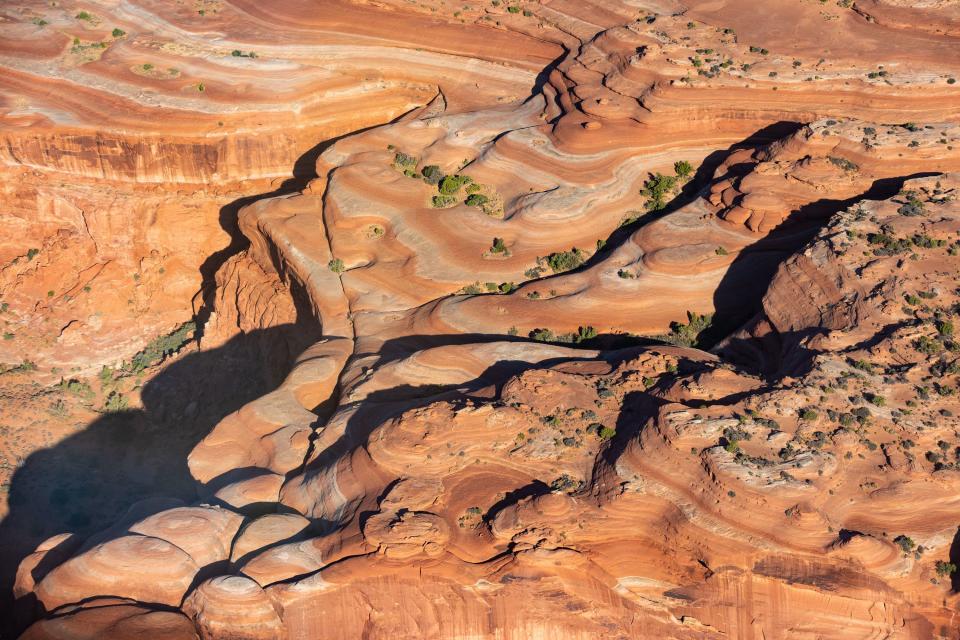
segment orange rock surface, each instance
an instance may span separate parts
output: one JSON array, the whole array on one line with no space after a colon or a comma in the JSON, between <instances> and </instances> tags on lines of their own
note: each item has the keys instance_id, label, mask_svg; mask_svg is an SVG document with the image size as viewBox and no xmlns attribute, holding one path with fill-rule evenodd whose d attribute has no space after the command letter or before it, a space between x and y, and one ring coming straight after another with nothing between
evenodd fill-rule
<instances>
[{"instance_id":1,"label":"orange rock surface","mask_svg":"<svg viewBox=\"0 0 960 640\"><path fill-rule=\"evenodd\" d=\"M0 387L14 428L0 441L11 455L47 445L14 466L1 533L13 596L6 633L32 639L103 638L955 638L960 556L960 364L954 326L960 314L960 89L960 15L949 1L702 0L485 2L285 1L128 2L23 3L0 10L0 169L9 207L0 213L0 298L3 302ZM47 406L42 438L23 435L34 407ZM85 506L106 484L100 510Z\"/></svg>"}]
</instances>

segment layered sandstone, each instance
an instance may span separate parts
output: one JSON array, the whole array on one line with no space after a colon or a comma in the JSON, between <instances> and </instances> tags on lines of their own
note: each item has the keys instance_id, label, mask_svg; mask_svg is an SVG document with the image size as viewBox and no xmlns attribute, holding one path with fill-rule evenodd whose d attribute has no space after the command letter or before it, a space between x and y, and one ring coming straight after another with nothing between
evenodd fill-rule
<instances>
[{"instance_id":1,"label":"layered sandstone","mask_svg":"<svg viewBox=\"0 0 960 640\"><path fill-rule=\"evenodd\" d=\"M201 328L208 346L280 324L302 345L281 385L221 419L190 452L186 463L200 495L195 505L144 505L94 537L50 539L22 562L15 587L28 638L119 637L279 638L950 637L955 627L958 469L957 255L960 251L960 162L954 33L929 24L952 8L928 2L806 3L771 0L759 19L755 5L734 0L642 3L553 1L538 3L333 3L322 13L298 2L271 9L240 1L172 10L149 2L118 6L116 15L163 21L163 27L137 37L134 22L93 60L65 59L21 21L7 53L14 71L84 86L72 109L130 98L128 72L149 80L155 96L115 125L89 117L95 128L160 136L147 121L168 122L176 145L203 136L198 153L155 144L148 155L173 161L116 167L101 158L61 160L37 142L44 165L18 150L11 170L74 176L65 197L87 181L137 192L149 183L175 207L201 195L206 183L269 179L286 152L327 126L349 130L407 115L324 146L302 184L240 208L235 227L245 240L217 262ZM50 108L6 114L18 128L64 133L66 121ZM45 248L14 266L18 284L68 267ZM143 67L147 53L180 59L176 84ZM110 25L92 3L82 34L104 38ZM197 185L173 199L169 183ZM72 256L71 235L53 231ZM78 349L95 339L79 328Z\"/></svg>"}]
</instances>

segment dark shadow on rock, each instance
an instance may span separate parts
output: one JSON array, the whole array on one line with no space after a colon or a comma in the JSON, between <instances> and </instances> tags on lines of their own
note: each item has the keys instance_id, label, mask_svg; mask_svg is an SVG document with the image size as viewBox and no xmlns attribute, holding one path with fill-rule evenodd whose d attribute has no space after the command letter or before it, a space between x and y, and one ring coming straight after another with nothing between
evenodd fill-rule
<instances>
[{"instance_id":1,"label":"dark shadow on rock","mask_svg":"<svg viewBox=\"0 0 960 640\"><path fill-rule=\"evenodd\" d=\"M298 474L302 474L300 481L307 484L355 447L367 441L373 431L385 421L404 412L427 406L435 402L449 401L459 408L475 400L489 401L499 397L504 384L514 376L527 370L548 368L557 364L580 361L606 363L611 369L642 352L645 345L604 352L595 357L585 353L581 358L574 353L564 356L549 358L534 363L518 360L502 360L494 363L473 379L461 383L441 385L401 385L375 391L358 402L341 404L342 409L353 411L345 425L345 432L316 455ZM433 347L461 344L480 344L498 341L531 342L527 339L491 334L443 334L405 337L386 341L379 350L380 359L373 367L378 368L414 352ZM529 495L536 495L543 490L544 483L534 483L487 513L492 518L496 511ZM364 520L374 512L353 513L346 509L342 516L346 520L356 516ZM625 402L625 416L620 420L628 421L634 410L634 402ZM328 533L342 523L325 521L323 531ZM646 394L636 394L638 399L656 404L661 402Z\"/></svg>"},{"instance_id":2,"label":"dark shadow on rock","mask_svg":"<svg viewBox=\"0 0 960 640\"><path fill-rule=\"evenodd\" d=\"M374 129L394 123L406 116L407 112L388 122L349 132L337 137L331 138L315 145L298 157L294 163L291 177L286 179L275 190L240 198L222 206L219 211L219 222L222 228L231 237L228 246L213 253L204 261L200 268L201 278L201 289L194 298L194 309L199 327L203 327L213 309L213 298L216 288L215 277L217 272L229 258L246 249L249 245L249 240L241 233L238 222L240 209L262 200L296 194L302 192L312 180L318 177L316 166L321 154L340 140Z\"/></svg>"},{"instance_id":3,"label":"dark shadow on rock","mask_svg":"<svg viewBox=\"0 0 960 640\"><path fill-rule=\"evenodd\" d=\"M756 149L796 132L804 126L801 122L781 121L762 128L726 149L714 151L704 158L691 178L683 186L680 192L661 209L641 213L635 218L614 230L603 243L601 247L581 266L573 270L559 274L546 274L537 281L546 281L558 275L564 275L590 268L605 259L617 248L626 242L632 234L641 228L686 206L697 200L713 180L715 171L731 153L741 149ZM749 167L734 166L729 173L715 177L720 181L738 173L745 173ZM638 205L643 205L643 197L638 192L637 199Z\"/></svg>"},{"instance_id":4,"label":"dark shadow on rock","mask_svg":"<svg viewBox=\"0 0 960 640\"><path fill-rule=\"evenodd\" d=\"M958 567L960 567L960 526L958 529L952 541L949 551L949 562ZM960 569L950 574L951 586L954 593L960 592Z\"/></svg>"},{"instance_id":5,"label":"dark shadow on rock","mask_svg":"<svg viewBox=\"0 0 960 640\"><path fill-rule=\"evenodd\" d=\"M506 493L504 497L492 505L487 511L483 518L485 522L490 523L495 519L500 512L509 507L513 506L530 497L537 497L551 492L551 487L540 480L534 480L528 484Z\"/></svg>"},{"instance_id":6,"label":"dark shadow on rock","mask_svg":"<svg viewBox=\"0 0 960 640\"><path fill-rule=\"evenodd\" d=\"M240 335L218 348L187 354L165 366L141 391L143 408L103 414L88 426L51 447L33 452L12 476L9 494L10 511L0 524L0 568L4 597L0 619L8 623L3 637L14 637L11 589L17 565L45 539L66 531L84 538L114 524L133 503L155 496L176 497L188 503L196 499L196 487L187 467L188 453L223 417L279 385L303 346L298 325L291 324ZM43 563L33 571L37 580L54 566ZM33 614L29 601L16 606L18 613Z\"/></svg>"},{"instance_id":7,"label":"dark shadow on rock","mask_svg":"<svg viewBox=\"0 0 960 640\"><path fill-rule=\"evenodd\" d=\"M641 391L633 391L625 394L615 426L615 434L601 452L601 457L609 467L614 467L630 442L636 440L651 418L655 417L660 407L668 402ZM591 485L596 485L597 477Z\"/></svg>"},{"instance_id":8,"label":"dark shadow on rock","mask_svg":"<svg viewBox=\"0 0 960 640\"><path fill-rule=\"evenodd\" d=\"M748 328L763 322L762 300L779 267L813 239L834 215L865 200L881 200L893 197L901 191L906 181L936 173L920 173L876 180L865 192L845 200L823 199L810 203L791 213L786 222L766 236L741 250L728 269L714 294L715 313L711 327L701 338L705 348L711 348L741 328ZM805 341L823 329L811 327L806 330L777 333L772 330L760 338L736 337L727 340L717 351L722 357L748 370L772 379L787 375L798 376L808 373L814 352L802 346Z\"/></svg>"}]
</instances>

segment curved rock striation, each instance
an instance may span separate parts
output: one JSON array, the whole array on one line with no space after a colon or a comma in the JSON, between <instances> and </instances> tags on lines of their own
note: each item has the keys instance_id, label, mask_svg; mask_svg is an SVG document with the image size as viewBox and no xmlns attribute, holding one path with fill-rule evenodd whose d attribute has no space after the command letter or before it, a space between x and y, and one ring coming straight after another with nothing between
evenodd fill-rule
<instances>
[{"instance_id":1,"label":"curved rock striation","mask_svg":"<svg viewBox=\"0 0 960 640\"><path fill-rule=\"evenodd\" d=\"M420 106L394 121L338 140L316 155L315 177L294 191L249 203L237 222L249 246L221 264L206 336L214 342L233 330L293 321L307 346L279 387L223 419L192 451L187 462L201 493L196 506L165 507L85 541L49 540L23 562L18 594L37 599L37 618L24 637L123 637L130 630L205 638L491 638L950 637L954 627L960 436L957 345L960 166L955 44L950 28L911 28L902 15L924 20L952 9L927 2L805 3L771 0L758 20L755 6L735 0L627 3L608 1L480 4L334 3L322 17L296 1L272 10L241 1L203 5L224 36L183 35L200 18L172 9L164 28L197 49L156 46L156 55L196 55L186 73L209 72L211 92L190 108L217 113L225 91L265 64L278 74L243 96L252 105L281 102L269 124L231 139L292 130L286 109L322 89L346 105L367 84ZM150 43L143 37L119 37L83 74L93 74ZM258 56L250 54L226 34L247 32ZM331 63L315 75L295 73L325 55ZM143 3L122 6L141 15L162 9ZM356 130L358 113L331 121ZM188 99L159 92L167 109ZM55 567L37 580L32 572L44 560ZM277 46L271 23L291 38ZM240 55L214 55L219 47L239 47Z\"/></svg>"}]
</instances>

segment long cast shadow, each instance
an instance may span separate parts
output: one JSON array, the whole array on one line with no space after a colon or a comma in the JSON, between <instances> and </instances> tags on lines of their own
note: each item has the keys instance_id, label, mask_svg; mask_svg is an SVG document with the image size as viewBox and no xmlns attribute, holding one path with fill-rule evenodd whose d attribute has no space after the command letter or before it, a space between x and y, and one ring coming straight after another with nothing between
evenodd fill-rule
<instances>
[{"instance_id":1,"label":"long cast shadow","mask_svg":"<svg viewBox=\"0 0 960 640\"><path fill-rule=\"evenodd\" d=\"M11 588L18 564L44 540L59 533L74 533L84 537L110 526L134 503L153 496L174 497L189 502L196 499L196 488L186 463L188 453L225 416L277 386L304 345L296 324L290 324L237 336L220 348L189 354L167 366L144 386L141 393L143 408L104 414L82 430L47 449L33 452L11 478L8 515L0 522L0 578L4 593L0 617L6 624L2 637L13 637L15 622Z\"/></svg>"},{"instance_id":2,"label":"long cast shadow","mask_svg":"<svg viewBox=\"0 0 960 640\"><path fill-rule=\"evenodd\" d=\"M298 157L294 163L291 176L285 180L274 190L237 199L221 207L219 211L219 223L230 238L229 245L209 255L200 267L201 281L201 288L194 298L194 308L198 327L203 327L213 310L213 298L216 289L215 276L218 271L228 259L249 247L249 241L242 233L239 227L239 212L245 207L261 200L291 195L302 192L312 180L318 178L316 167L320 155L340 140L394 123L407 116L410 112L406 112L387 122L376 124L325 140L315 145Z\"/></svg>"},{"instance_id":3,"label":"long cast shadow","mask_svg":"<svg viewBox=\"0 0 960 640\"><path fill-rule=\"evenodd\" d=\"M938 174L926 172L875 180L864 193L843 200L823 199L810 203L791 213L789 220L765 237L742 249L728 269L714 293L714 304L716 311L709 335L703 337L708 345L716 344L739 328L763 319L762 299L780 266L816 236L833 215L866 200L884 200L898 195L907 180ZM804 375L808 370L814 353L802 347L802 342L818 331L811 329L806 331L770 332L761 339L737 338L729 340L718 351L719 355L740 366L769 378Z\"/></svg>"}]
</instances>

